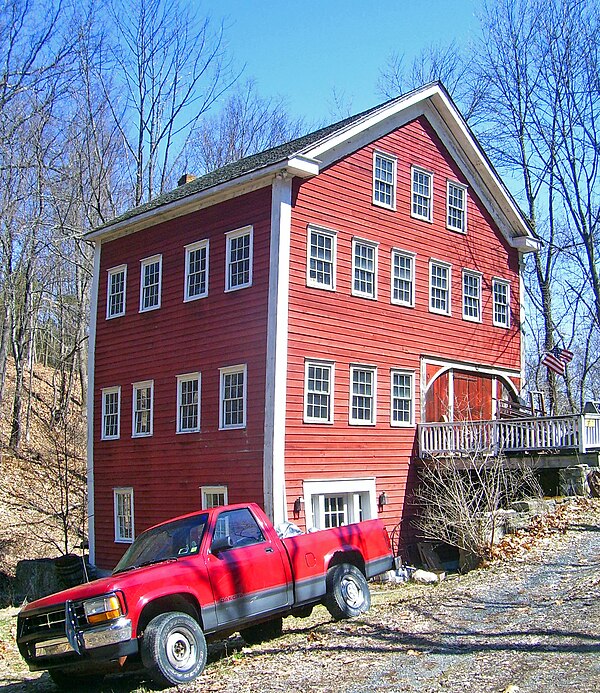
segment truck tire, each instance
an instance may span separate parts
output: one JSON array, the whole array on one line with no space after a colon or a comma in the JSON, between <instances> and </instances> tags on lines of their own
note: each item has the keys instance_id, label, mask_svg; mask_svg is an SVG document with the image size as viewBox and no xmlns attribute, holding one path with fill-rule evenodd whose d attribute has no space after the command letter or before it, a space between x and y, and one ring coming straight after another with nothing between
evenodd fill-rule
<instances>
[{"instance_id":1,"label":"truck tire","mask_svg":"<svg viewBox=\"0 0 600 693\"><path fill-rule=\"evenodd\" d=\"M328 569L326 577L326 594L324 600L324 604L333 618L339 620L357 616L369 609L371 604L371 598L369 588L365 578L361 571L352 564L340 564Z\"/></svg>"},{"instance_id":2,"label":"truck tire","mask_svg":"<svg viewBox=\"0 0 600 693\"><path fill-rule=\"evenodd\" d=\"M240 630L240 633L243 639L250 645L259 644L265 641L273 639L282 635L283 623L283 619L280 617L272 620L257 624Z\"/></svg>"},{"instance_id":3,"label":"truck tire","mask_svg":"<svg viewBox=\"0 0 600 693\"><path fill-rule=\"evenodd\" d=\"M100 689L104 676L102 673L85 675L74 673L61 669L53 669L48 672L50 677L55 685L61 690L70 691L92 691Z\"/></svg>"},{"instance_id":4,"label":"truck tire","mask_svg":"<svg viewBox=\"0 0 600 693\"><path fill-rule=\"evenodd\" d=\"M182 612L167 612L157 616L150 621L143 635L141 646L141 655L143 664L153 681L160 686L166 687L190 682L200 675L206 665L207 655L207 647L204 635L198 623L190 616Z\"/></svg>"}]
</instances>

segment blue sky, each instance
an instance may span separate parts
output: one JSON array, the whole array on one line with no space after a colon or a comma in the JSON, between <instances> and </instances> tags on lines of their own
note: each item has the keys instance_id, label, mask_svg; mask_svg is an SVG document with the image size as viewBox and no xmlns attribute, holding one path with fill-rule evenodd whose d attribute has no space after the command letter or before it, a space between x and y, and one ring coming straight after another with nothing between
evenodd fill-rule
<instances>
[{"instance_id":1,"label":"blue sky","mask_svg":"<svg viewBox=\"0 0 600 693\"><path fill-rule=\"evenodd\" d=\"M407 63L430 43L446 44L453 40L464 46L478 31L476 13L481 4L479 0L426 0L421 3L408 0L380 0L376 2L356 0L203 0L201 7L217 21L225 18L228 47L238 64L245 64L245 75L256 78L261 95L285 97L292 117L303 117L315 125L330 122L341 114L335 110L333 94L335 89L354 114L385 100L377 91L378 77L388 58L394 51L405 55Z\"/></svg>"}]
</instances>

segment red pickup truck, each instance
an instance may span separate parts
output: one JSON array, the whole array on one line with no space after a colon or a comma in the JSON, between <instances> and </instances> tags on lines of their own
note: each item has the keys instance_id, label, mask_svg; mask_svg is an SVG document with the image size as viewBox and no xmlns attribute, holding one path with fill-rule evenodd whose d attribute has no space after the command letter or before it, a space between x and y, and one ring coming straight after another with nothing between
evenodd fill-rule
<instances>
[{"instance_id":1,"label":"red pickup truck","mask_svg":"<svg viewBox=\"0 0 600 693\"><path fill-rule=\"evenodd\" d=\"M218 640L238 630L247 642L254 643L281 633L283 615L308 615L314 604L323 603L335 619L354 617L370 608L370 594L366 580L391 568L394 564L388 534L378 519L281 539L263 512L256 504L224 506L176 518L144 531L131 545L110 576L34 601L23 608L18 617L17 644L31 670L48 670L56 684L71 690L76 684L85 685L111 670L145 668L156 684L164 686L189 683L203 671L207 655L206 638Z\"/></svg>"}]
</instances>

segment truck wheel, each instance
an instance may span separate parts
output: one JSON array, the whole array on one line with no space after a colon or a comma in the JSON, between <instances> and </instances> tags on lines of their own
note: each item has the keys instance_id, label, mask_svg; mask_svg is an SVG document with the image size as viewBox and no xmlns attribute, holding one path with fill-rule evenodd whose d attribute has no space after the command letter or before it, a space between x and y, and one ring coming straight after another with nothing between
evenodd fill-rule
<instances>
[{"instance_id":1,"label":"truck wheel","mask_svg":"<svg viewBox=\"0 0 600 693\"><path fill-rule=\"evenodd\" d=\"M254 625L240 630L240 634L247 644L253 645L261 643L268 640L273 639L282 635L283 623L282 617Z\"/></svg>"},{"instance_id":2,"label":"truck wheel","mask_svg":"<svg viewBox=\"0 0 600 693\"><path fill-rule=\"evenodd\" d=\"M195 679L204 669L207 657L207 649L205 637L198 623L190 615L180 612L168 612L157 616L150 621L143 635L141 646L141 655L144 666L155 683L164 687L186 683Z\"/></svg>"},{"instance_id":3,"label":"truck wheel","mask_svg":"<svg viewBox=\"0 0 600 693\"><path fill-rule=\"evenodd\" d=\"M329 569L326 576L326 592L324 603L328 611L334 619L339 620L357 616L370 608L371 600L369 588L365 578L361 571L352 564L340 564Z\"/></svg>"},{"instance_id":4,"label":"truck wheel","mask_svg":"<svg viewBox=\"0 0 600 693\"><path fill-rule=\"evenodd\" d=\"M101 673L88 675L82 674L75 674L63 669L53 669L48 672L50 677L54 683L59 689L67 691L91 691L99 689L105 676Z\"/></svg>"}]
</instances>

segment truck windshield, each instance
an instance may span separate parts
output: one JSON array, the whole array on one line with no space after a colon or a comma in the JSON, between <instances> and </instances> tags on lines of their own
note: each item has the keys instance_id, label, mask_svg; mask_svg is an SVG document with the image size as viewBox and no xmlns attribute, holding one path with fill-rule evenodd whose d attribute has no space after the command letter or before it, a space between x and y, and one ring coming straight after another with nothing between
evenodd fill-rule
<instances>
[{"instance_id":1,"label":"truck windshield","mask_svg":"<svg viewBox=\"0 0 600 693\"><path fill-rule=\"evenodd\" d=\"M200 514L165 524L142 533L128 549L115 568L113 574L143 566L179 558L185 556L193 555L198 553L207 520L208 514Z\"/></svg>"}]
</instances>

